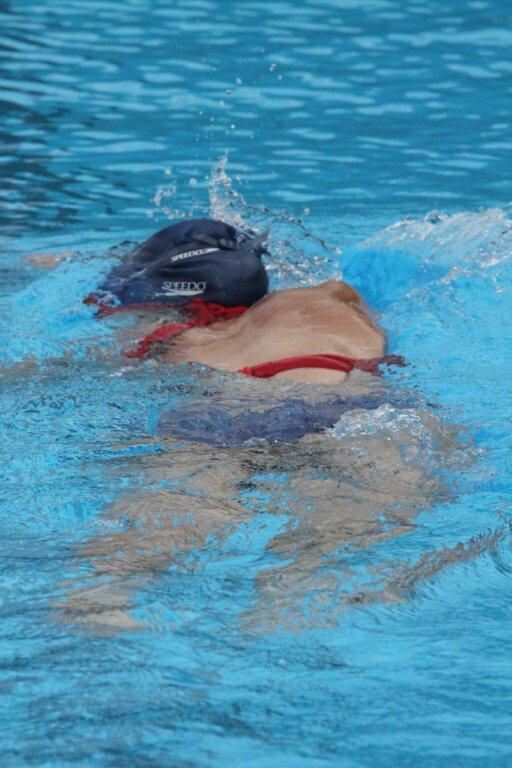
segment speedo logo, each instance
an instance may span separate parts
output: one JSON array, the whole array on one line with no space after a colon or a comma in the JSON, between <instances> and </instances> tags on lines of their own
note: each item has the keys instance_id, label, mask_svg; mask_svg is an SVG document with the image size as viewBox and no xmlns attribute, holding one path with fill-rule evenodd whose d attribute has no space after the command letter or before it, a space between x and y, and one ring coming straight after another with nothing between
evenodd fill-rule
<instances>
[{"instance_id":1,"label":"speedo logo","mask_svg":"<svg viewBox=\"0 0 512 768\"><path fill-rule=\"evenodd\" d=\"M210 253L215 252L219 250L218 248L204 248L185 252L174 256L171 259L171 263L173 263L190 258L195 256L204 255Z\"/></svg>"},{"instance_id":2,"label":"speedo logo","mask_svg":"<svg viewBox=\"0 0 512 768\"><path fill-rule=\"evenodd\" d=\"M197 282L164 282L162 285L163 292L158 295L166 296L189 296L201 294L206 290L207 284L204 280Z\"/></svg>"}]
</instances>

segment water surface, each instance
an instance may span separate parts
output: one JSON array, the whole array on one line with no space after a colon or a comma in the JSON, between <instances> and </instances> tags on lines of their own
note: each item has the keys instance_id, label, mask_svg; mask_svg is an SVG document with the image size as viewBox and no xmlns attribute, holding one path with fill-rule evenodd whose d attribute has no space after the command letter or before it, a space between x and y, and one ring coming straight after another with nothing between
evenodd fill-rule
<instances>
[{"instance_id":1,"label":"water surface","mask_svg":"<svg viewBox=\"0 0 512 768\"><path fill-rule=\"evenodd\" d=\"M297 766L507 766L510 762L510 484L512 221L510 213L511 8L504 0L405 0L266 2L68 0L65 4L2 0L0 82L2 147L1 224L2 428L1 688L3 764L10 766ZM407 357L408 368L388 373L382 385L413 398L413 404L345 414L328 435L285 448L262 444L220 449L158 437L156 427L161 411L204 401L230 385L213 374L124 361L119 340L130 338L129 320L98 323L80 301L112 263L107 246L144 237L173 217L208 213L270 230L273 286L308 283L342 273L372 302L389 334L390 349ZM29 267L25 253L70 248L74 254L52 272ZM120 631L92 618L94 604L145 626ZM169 564L154 556L159 537L168 545L171 525L181 530L181 548ZM70 595L78 592L87 611L69 610Z\"/></svg>"}]
</instances>

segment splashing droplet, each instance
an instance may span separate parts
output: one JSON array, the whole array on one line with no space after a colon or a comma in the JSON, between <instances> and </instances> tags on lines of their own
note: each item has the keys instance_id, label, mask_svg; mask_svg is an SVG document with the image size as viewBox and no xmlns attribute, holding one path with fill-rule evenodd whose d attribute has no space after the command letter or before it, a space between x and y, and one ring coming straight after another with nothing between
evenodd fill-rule
<instances>
[{"instance_id":1,"label":"splashing droplet","mask_svg":"<svg viewBox=\"0 0 512 768\"><path fill-rule=\"evenodd\" d=\"M267 264L268 271L279 281L280 286L303 284L311 284L330 277L340 278L341 274L338 259L335 264L329 264L329 255L334 252L334 248L328 246L323 239L316 236L307 229L301 219L286 213L272 210L263 205L254 205L247 202L241 193L233 187L233 182L226 170L227 156L223 156L212 170L209 185L210 211L212 216L234 226L243 231L262 232L269 230L269 248L272 258Z\"/></svg>"}]
</instances>

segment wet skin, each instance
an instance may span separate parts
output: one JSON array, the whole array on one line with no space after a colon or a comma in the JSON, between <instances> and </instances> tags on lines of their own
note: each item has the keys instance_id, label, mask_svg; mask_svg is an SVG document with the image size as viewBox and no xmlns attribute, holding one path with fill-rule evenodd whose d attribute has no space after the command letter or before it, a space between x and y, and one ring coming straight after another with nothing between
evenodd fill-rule
<instances>
[{"instance_id":1,"label":"wet skin","mask_svg":"<svg viewBox=\"0 0 512 768\"><path fill-rule=\"evenodd\" d=\"M317 354L334 354L360 359L380 357L385 353L385 336L376 324L359 294L347 284L336 281L328 281L314 287L289 289L269 294L254 305L240 317L230 320L217 322L205 328L190 329L177 338L165 353L168 362L199 362L223 371L236 372L243 367L288 357ZM278 374L275 378L323 383L342 382L348 375L342 372L312 368L302 368Z\"/></svg>"}]
</instances>

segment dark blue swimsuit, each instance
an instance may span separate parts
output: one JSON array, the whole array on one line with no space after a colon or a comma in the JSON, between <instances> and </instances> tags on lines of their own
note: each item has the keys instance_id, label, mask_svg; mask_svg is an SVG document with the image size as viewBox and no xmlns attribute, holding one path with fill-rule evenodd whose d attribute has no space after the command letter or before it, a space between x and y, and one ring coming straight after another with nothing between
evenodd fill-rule
<instances>
[{"instance_id":1,"label":"dark blue swimsuit","mask_svg":"<svg viewBox=\"0 0 512 768\"><path fill-rule=\"evenodd\" d=\"M157 430L159 434L194 442L199 442L220 446L240 445L251 439L288 443L298 440L307 434L318 433L334 426L343 413L356 409L374 410L386 403L402 407L411 407L412 398L404 394L379 391L374 393L345 397L335 396L317 403L312 403L296 398L289 398L265 410L248 410L247 403L238 402L239 412L231 413L221 399L192 404L183 409L165 412L159 419Z\"/></svg>"}]
</instances>

